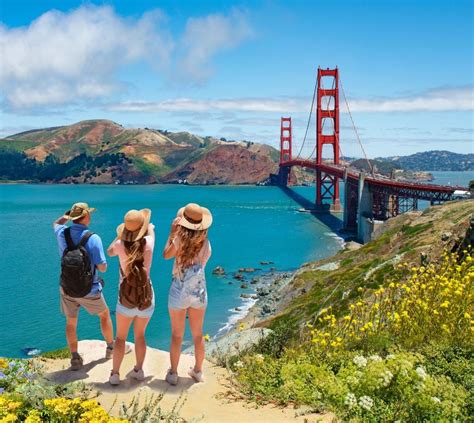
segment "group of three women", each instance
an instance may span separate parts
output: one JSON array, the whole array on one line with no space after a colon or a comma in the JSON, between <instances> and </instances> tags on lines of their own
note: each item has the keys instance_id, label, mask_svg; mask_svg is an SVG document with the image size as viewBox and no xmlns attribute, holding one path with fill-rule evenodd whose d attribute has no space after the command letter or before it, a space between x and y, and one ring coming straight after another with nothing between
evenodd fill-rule
<instances>
[{"instance_id":1,"label":"group of three women","mask_svg":"<svg viewBox=\"0 0 474 423\"><path fill-rule=\"evenodd\" d=\"M203 321L207 303L207 295L204 268L211 254L211 247L208 238L208 229L212 223L212 216L209 210L192 202L179 210L171 225L170 232L163 251L164 259L174 258L172 281L169 291L168 306L171 323L170 367L166 375L166 381L172 385L176 385L178 381L178 367L187 314L194 342L195 354L195 365L188 370L188 374L197 382L203 382L202 366L204 359ZM117 236L108 248L107 253L111 256L118 256L120 269L119 297L116 309L116 337L113 352L113 367L109 380L110 384L117 386L120 382L120 368L125 352L127 337L131 324L134 328L136 364L130 375L138 380L145 380L143 366L146 353L145 331L154 311L155 301L150 275L155 240L154 225L150 222L151 212L148 208L139 211L131 210L125 216L124 221L117 229Z\"/></svg>"}]
</instances>

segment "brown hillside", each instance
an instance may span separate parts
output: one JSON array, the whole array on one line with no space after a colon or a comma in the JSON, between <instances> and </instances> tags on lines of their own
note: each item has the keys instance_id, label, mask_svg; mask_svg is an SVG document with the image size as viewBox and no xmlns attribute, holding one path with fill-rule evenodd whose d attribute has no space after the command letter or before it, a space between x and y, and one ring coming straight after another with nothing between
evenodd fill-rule
<instances>
[{"instance_id":1,"label":"brown hillside","mask_svg":"<svg viewBox=\"0 0 474 423\"><path fill-rule=\"evenodd\" d=\"M267 155L254 152L240 145L234 144L221 144L211 150L201 158L180 168L162 178L164 182L176 182L185 179L191 184L253 184L259 182L265 181L271 173L277 171L277 164Z\"/></svg>"}]
</instances>

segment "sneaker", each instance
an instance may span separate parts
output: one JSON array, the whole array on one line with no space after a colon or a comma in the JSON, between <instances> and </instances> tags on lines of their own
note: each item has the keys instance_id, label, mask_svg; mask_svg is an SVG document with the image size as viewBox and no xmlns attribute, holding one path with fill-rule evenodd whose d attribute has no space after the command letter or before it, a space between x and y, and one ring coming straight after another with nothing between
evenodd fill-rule
<instances>
[{"instance_id":1,"label":"sneaker","mask_svg":"<svg viewBox=\"0 0 474 423\"><path fill-rule=\"evenodd\" d=\"M120 375L117 373L111 373L110 377L109 378L109 383L112 385L116 386L120 384Z\"/></svg>"},{"instance_id":2,"label":"sneaker","mask_svg":"<svg viewBox=\"0 0 474 423\"><path fill-rule=\"evenodd\" d=\"M106 349L105 358L108 360L112 358L113 356L113 346L111 347L107 346Z\"/></svg>"},{"instance_id":3,"label":"sneaker","mask_svg":"<svg viewBox=\"0 0 474 423\"><path fill-rule=\"evenodd\" d=\"M138 381L142 381L146 378L145 377L143 369L135 370L135 368L132 368L134 369L130 372L130 376Z\"/></svg>"},{"instance_id":4,"label":"sneaker","mask_svg":"<svg viewBox=\"0 0 474 423\"><path fill-rule=\"evenodd\" d=\"M112 358L113 356L113 351L114 347L113 346L111 347L107 346L106 349L105 357L107 360ZM132 349L129 343L127 342L125 345L125 349L124 354L126 354L130 353Z\"/></svg>"},{"instance_id":5,"label":"sneaker","mask_svg":"<svg viewBox=\"0 0 474 423\"><path fill-rule=\"evenodd\" d=\"M78 356L71 358L70 365L70 370L76 371L82 368L83 364L83 360L81 356L78 355Z\"/></svg>"},{"instance_id":6,"label":"sneaker","mask_svg":"<svg viewBox=\"0 0 474 423\"><path fill-rule=\"evenodd\" d=\"M193 378L196 382L204 382L203 374L202 371L196 372L192 366L188 371L188 375Z\"/></svg>"},{"instance_id":7,"label":"sneaker","mask_svg":"<svg viewBox=\"0 0 474 423\"><path fill-rule=\"evenodd\" d=\"M166 380L169 384L174 386L177 385L178 381L178 375L177 373L173 373L172 374L171 369L168 369L166 376Z\"/></svg>"}]
</instances>

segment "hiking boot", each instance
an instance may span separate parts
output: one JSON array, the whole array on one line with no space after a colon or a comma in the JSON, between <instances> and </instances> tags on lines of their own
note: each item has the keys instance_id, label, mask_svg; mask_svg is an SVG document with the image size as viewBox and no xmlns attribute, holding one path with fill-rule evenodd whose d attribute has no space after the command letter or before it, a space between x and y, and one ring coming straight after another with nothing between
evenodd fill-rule
<instances>
[{"instance_id":1,"label":"hiking boot","mask_svg":"<svg viewBox=\"0 0 474 423\"><path fill-rule=\"evenodd\" d=\"M178 375L177 373L173 373L172 374L171 369L168 369L166 376L166 380L169 384L174 386L177 385L178 381Z\"/></svg>"},{"instance_id":2,"label":"hiking boot","mask_svg":"<svg viewBox=\"0 0 474 423\"><path fill-rule=\"evenodd\" d=\"M112 373L111 371L111 374L109 378L109 383L114 386L116 386L120 384L120 377L119 373Z\"/></svg>"},{"instance_id":3,"label":"hiking boot","mask_svg":"<svg viewBox=\"0 0 474 423\"><path fill-rule=\"evenodd\" d=\"M146 378L145 377L143 369L136 370L135 368L130 372L130 376L138 381L142 381Z\"/></svg>"},{"instance_id":4,"label":"hiking boot","mask_svg":"<svg viewBox=\"0 0 474 423\"><path fill-rule=\"evenodd\" d=\"M192 366L188 371L188 375L193 378L196 382L204 382L203 374L202 371L196 372Z\"/></svg>"},{"instance_id":5,"label":"hiking boot","mask_svg":"<svg viewBox=\"0 0 474 423\"><path fill-rule=\"evenodd\" d=\"M72 357L70 361L70 370L75 371L79 370L82 368L83 364L83 360L81 356L77 355L77 356Z\"/></svg>"}]
</instances>

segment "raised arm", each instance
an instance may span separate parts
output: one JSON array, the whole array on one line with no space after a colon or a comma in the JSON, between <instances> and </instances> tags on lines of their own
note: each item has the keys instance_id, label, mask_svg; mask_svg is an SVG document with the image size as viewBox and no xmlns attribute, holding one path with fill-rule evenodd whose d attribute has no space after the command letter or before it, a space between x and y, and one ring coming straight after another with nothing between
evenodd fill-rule
<instances>
[{"instance_id":1,"label":"raised arm","mask_svg":"<svg viewBox=\"0 0 474 423\"><path fill-rule=\"evenodd\" d=\"M58 218L53 222L53 227L55 227L57 225L63 225L69 220L63 216L62 216Z\"/></svg>"},{"instance_id":2,"label":"raised arm","mask_svg":"<svg viewBox=\"0 0 474 423\"><path fill-rule=\"evenodd\" d=\"M116 256L117 254L114 248L116 241L117 243L118 237L118 235L111 243L107 249L107 254L111 257Z\"/></svg>"},{"instance_id":3,"label":"raised arm","mask_svg":"<svg viewBox=\"0 0 474 423\"><path fill-rule=\"evenodd\" d=\"M153 240L154 242L155 238L155 230L154 232L155 225L153 223L149 223L147 232L147 236L150 236Z\"/></svg>"},{"instance_id":4,"label":"raised arm","mask_svg":"<svg viewBox=\"0 0 474 423\"><path fill-rule=\"evenodd\" d=\"M170 233L165 245L163 252L163 256L165 259L169 259L175 257L176 253L176 248L173 242L173 240L177 234L180 218L178 217L173 220L173 221L171 225Z\"/></svg>"}]
</instances>

